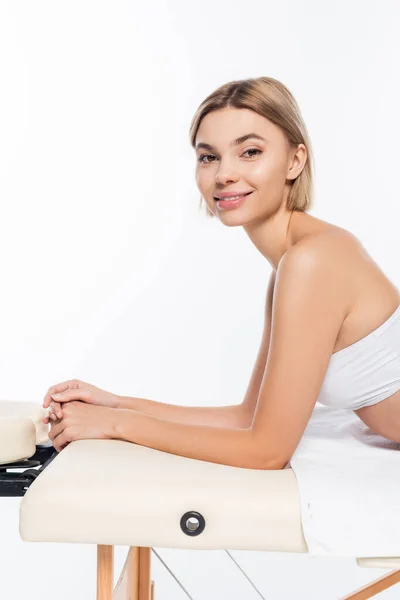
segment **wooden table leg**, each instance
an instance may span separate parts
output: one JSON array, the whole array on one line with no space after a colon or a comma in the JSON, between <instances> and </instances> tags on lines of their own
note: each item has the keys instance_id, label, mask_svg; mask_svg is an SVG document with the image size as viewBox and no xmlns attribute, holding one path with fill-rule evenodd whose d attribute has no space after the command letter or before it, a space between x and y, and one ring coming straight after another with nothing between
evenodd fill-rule
<instances>
[{"instance_id":1,"label":"wooden table leg","mask_svg":"<svg viewBox=\"0 0 400 600\"><path fill-rule=\"evenodd\" d=\"M113 551L114 549L112 545L97 545L97 600L112 600L113 594L113 575L114 555Z\"/></svg>"},{"instance_id":2,"label":"wooden table leg","mask_svg":"<svg viewBox=\"0 0 400 600\"><path fill-rule=\"evenodd\" d=\"M151 600L151 548L147 547L139 547L139 589L138 600Z\"/></svg>"},{"instance_id":3,"label":"wooden table leg","mask_svg":"<svg viewBox=\"0 0 400 600\"><path fill-rule=\"evenodd\" d=\"M371 583L366 585L352 593L340 599L341 600L367 600L372 597L384 590L400 582L400 570L396 569L387 574Z\"/></svg>"},{"instance_id":4,"label":"wooden table leg","mask_svg":"<svg viewBox=\"0 0 400 600\"><path fill-rule=\"evenodd\" d=\"M150 581L151 567L151 548L143 547L130 547L128 553L123 569L115 588L112 600L153 600L154 596L154 582Z\"/></svg>"}]
</instances>

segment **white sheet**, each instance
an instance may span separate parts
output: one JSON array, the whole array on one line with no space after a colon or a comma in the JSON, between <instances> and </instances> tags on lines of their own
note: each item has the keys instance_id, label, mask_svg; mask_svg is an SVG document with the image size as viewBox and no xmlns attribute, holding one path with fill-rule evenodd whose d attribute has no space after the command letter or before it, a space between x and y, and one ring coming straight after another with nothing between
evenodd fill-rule
<instances>
[{"instance_id":1,"label":"white sheet","mask_svg":"<svg viewBox=\"0 0 400 600\"><path fill-rule=\"evenodd\" d=\"M292 468L298 481L303 529L310 554L321 555L363 557L400 556L400 443L393 442L374 433L351 411L343 409L333 409L316 404L311 418L296 450L287 466Z\"/></svg>"}]
</instances>

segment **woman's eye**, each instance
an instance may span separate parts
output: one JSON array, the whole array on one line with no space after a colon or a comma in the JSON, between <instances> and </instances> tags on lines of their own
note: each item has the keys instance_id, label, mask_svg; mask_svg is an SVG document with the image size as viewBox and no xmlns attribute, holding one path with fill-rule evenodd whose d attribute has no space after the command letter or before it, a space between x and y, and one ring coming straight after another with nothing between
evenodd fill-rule
<instances>
[{"instance_id":1,"label":"woman's eye","mask_svg":"<svg viewBox=\"0 0 400 600\"><path fill-rule=\"evenodd\" d=\"M208 163L204 163L204 159L210 157L210 156L213 157L213 155L205 154L202 155L198 158L198 162L205 164L209 164Z\"/></svg>"},{"instance_id":2,"label":"woman's eye","mask_svg":"<svg viewBox=\"0 0 400 600\"><path fill-rule=\"evenodd\" d=\"M204 163L204 159L210 157L208 156L213 156L210 154L202 154L197 160L199 161L197 162Z\"/></svg>"},{"instance_id":3,"label":"woman's eye","mask_svg":"<svg viewBox=\"0 0 400 600\"><path fill-rule=\"evenodd\" d=\"M213 155L207 154L203 154L198 158L198 162L204 164L209 164L209 161L205 162L204 159L207 158L212 157L210 158L215 158L215 156ZM249 152L254 152L257 154L252 154L251 156L255 156L258 154L261 154L262 151L256 148L251 148L247 150L242 154L246 154Z\"/></svg>"},{"instance_id":4,"label":"woman's eye","mask_svg":"<svg viewBox=\"0 0 400 600\"><path fill-rule=\"evenodd\" d=\"M259 154L261 153L261 150L260 150L256 148L252 148L247 150L243 153L246 154L248 152L254 152L254 151ZM255 156L255 154L251 155L254 156Z\"/></svg>"}]
</instances>

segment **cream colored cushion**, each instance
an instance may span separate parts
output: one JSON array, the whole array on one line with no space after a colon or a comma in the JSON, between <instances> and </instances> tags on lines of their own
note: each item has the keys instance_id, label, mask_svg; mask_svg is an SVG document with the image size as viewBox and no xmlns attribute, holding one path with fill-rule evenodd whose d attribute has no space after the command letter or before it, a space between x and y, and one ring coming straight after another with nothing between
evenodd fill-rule
<instances>
[{"instance_id":1,"label":"cream colored cushion","mask_svg":"<svg viewBox=\"0 0 400 600\"><path fill-rule=\"evenodd\" d=\"M0 464L5 464L9 462L13 462L31 457L35 453L36 445L43 444L49 440L48 435L48 431L49 427L42 422L43 418L47 415L48 411L38 404L33 402L0 401Z\"/></svg>"},{"instance_id":2,"label":"cream colored cushion","mask_svg":"<svg viewBox=\"0 0 400 600\"><path fill-rule=\"evenodd\" d=\"M291 469L275 471L251 470L186 458L120 440L79 440L69 444L47 467L28 489L20 505L20 537L26 541L81 543L178 548L215 549L243 549L291 552L308 552L302 533L296 480ZM204 530L199 536L188 536L180 529L180 519L188 511L199 511L207 522Z\"/></svg>"},{"instance_id":3,"label":"cream colored cushion","mask_svg":"<svg viewBox=\"0 0 400 600\"><path fill-rule=\"evenodd\" d=\"M396 569L400 569L400 557L383 557L371 558L367 557L365 558L357 558L357 562L358 566L368 568L373 568Z\"/></svg>"}]
</instances>

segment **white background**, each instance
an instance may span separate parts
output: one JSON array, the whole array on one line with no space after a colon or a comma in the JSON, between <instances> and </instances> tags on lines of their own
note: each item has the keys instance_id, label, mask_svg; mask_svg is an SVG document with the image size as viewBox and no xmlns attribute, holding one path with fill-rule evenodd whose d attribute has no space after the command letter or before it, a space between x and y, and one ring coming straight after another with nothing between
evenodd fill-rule
<instances>
[{"instance_id":1,"label":"white background","mask_svg":"<svg viewBox=\"0 0 400 600\"><path fill-rule=\"evenodd\" d=\"M271 268L241 228L225 228L216 218L213 223L198 210L200 193L194 181L195 154L189 143L189 124L197 107L212 90L233 79L267 76L281 80L296 97L309 131L316 160L316 199L311 214L354 232L392 281L399 287L399 202L400 6L397 0L307 1L224 0L135 2L131 0L3 1L0 5L0 245L1 267L0 325L0 399L41 402L49 386L76 377L115 393L186 405L226 405L242 402L261 338L265 290ZM28 543L18 539L18 498L0 499L1 597L8 600L86 599L95 597L95 545ZM303 555L236 551L232 554L267 599L334 600L386 572L357 567L354 559L311 558ZM251 600L260 598L225 552L156 549L196 600ZM156 600L181 600L186 596L152 553L152 577L156 582ZM116 568L120 567L127 548L117 548ZM395 598L399 593L394 587L378 597Z\"/></svg>"}]
</instances>

